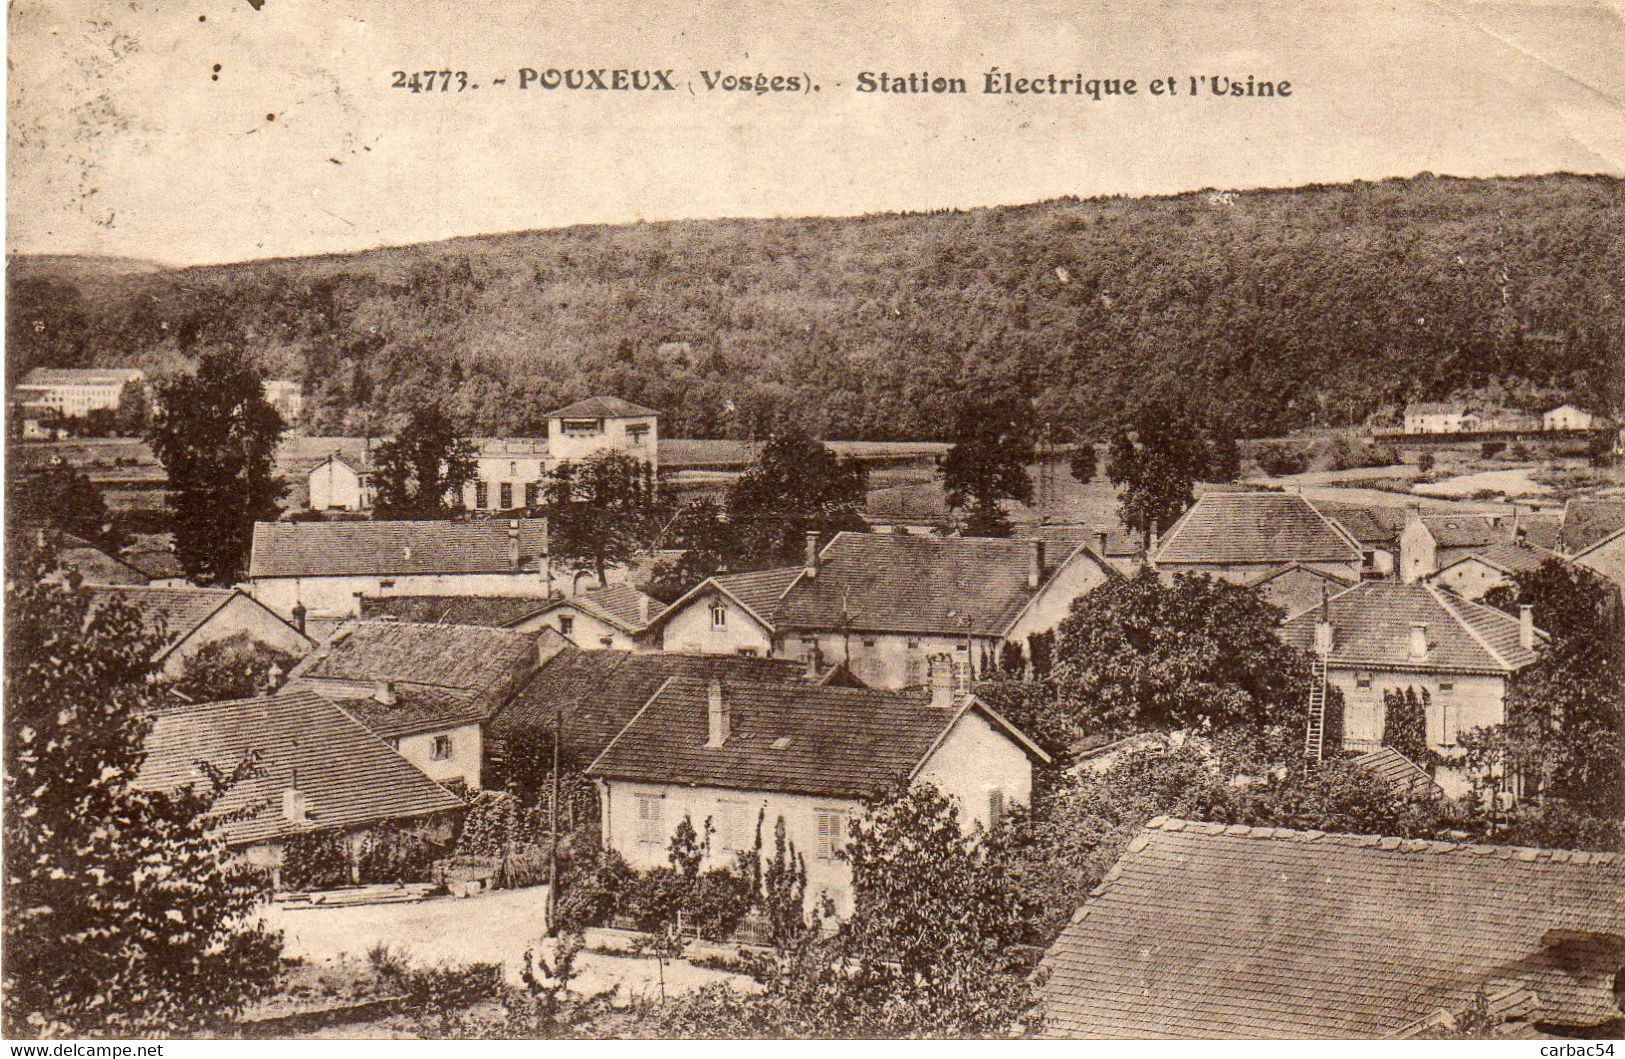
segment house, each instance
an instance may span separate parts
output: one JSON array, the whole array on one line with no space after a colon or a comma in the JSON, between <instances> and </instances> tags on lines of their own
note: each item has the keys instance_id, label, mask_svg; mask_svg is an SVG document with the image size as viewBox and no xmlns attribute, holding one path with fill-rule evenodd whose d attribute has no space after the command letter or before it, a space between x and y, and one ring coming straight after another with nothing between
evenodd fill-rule
<instances>
[{"instance_id":1,"label":"house","mask_svg":"<svg viewBox=\"0 0 1625 1059\"><path fill-rule=\"evenodd\" d=\"M1513 1034L1528 1034L1535 1026L1572 1027L1576 1036L1592 1036L1621 1017L1615 983L1625 952L1625 860L1619 855L1218 824L1156 817L1141 831L1046 953L1041 993L1042 1033L1054 1038L1381 1038L1411 1035L1470 1009L1482 992Z\"/></svg>"},{"instance_id":2,"label":"house","mask_svg":"<svg viewBox=\"0 0 1625 1059\"><path fill-rule=\"evenodd\" d=\"M699 827L708 819L716 830L708 853L710 867L732 864L734 853L754 847L758 818L768 830L784 819L788 840L805 859L808 907L827 896L841 916L852 913L851 867L839 857L852 820L862 815L862 802L897 782L930 782L956 802L966 828L995 826L1010 807L1030 800L1033 762L1047 763L1047 756L1003 717L973 696L953 694L944 658L931 688L904 692L713 679L673 678L664 684L586 770L599 787L603 842L638 869L665 865L672 831L686 817Z\"/></svg>"},{"instance_id":3,"label":"house","mask_svg":"<svg viewBox=\"0 0 1625 1059\"><path fill-rule=\"evenodd\" d=\"M1619 610L1620 617L1625 618L1625 527L1607 536L1571 557L1573 563L1597 575L1613 586L1615 599L1614 604Z\"/></svg>"},{"instance_id":4,"label":"house","mask_svg":"<svg viewBox=\"0 0 1625 1059\"><path fill-rule=\"evenodd\" d=\"M316 464L307 473L310 509L321 511L363 511L371 508L376 496L371 471L363 462L352 462L334 452Z\"/></svg>"},{"instance_id":5,"label":"house","mask_svg":"<svg viewBox=\"0 0 1625 1059\"><path fill-rule=\"evenodd\" d=\"M1326 596L1340 592L1354 584L1356 580L1338 572L1304 563L1291 563L1276 568L1265 570L1246 583L1247 587L1255 589L1267 602L1276 607L1287 617L1319 604Z\"/></svg>"},{"instance_id":6,"label":"house","mask_svg":"<svg viewBox=\"0 0 1625 1059\"><path fill-rule=\"evenodd\" d=\"M122 561L141 572L149 586L181 588L191 587L191 582L174 550L173 544L167 535L155 535L135 541L120 551L119 556Z\"/></svg>"},{"instance_id":7,"label":"house","mask_svg":"<svg viewBox=\"0 0 1625 1059\"><path fill-rule=\"evenodd\" d=\"M954 658L962 681L994 664L1004 642L1024 644L1029 635L1049 631L1068 614L1072 601L1119 573L1087 544L1052 553L1044 541L842 532L821 549L816 534L809 534L804 566L705 581L680 598L652 623L666 648L713 653L751 653L793 658L817 667L838 662L865 685L892 689L925 683L927 658L944 653Z\"/></svg>"},{"instance_id":8,"label":"house","mask_svg":"<svg viewBox=\"0 0 1625 1059\"><path fill-rule=\"evenodd\" d=\"M1126 577L1134 577L1145 562L1145 554L1141 534L1119 527L1106 527L1076 524L1035 523L1017 527L1013 536L1019 539L1044 541L1067 551L1084 544L1090 545L1094 553L1104 557L1113 568Z\"/></svg>"},{"instance_id":9,"label":"house","mask_svg":"<svg viewBox=\"0 0 1625 1059\"><path fill-rule=\"evenodd\" d=\"M568 645L554 633L540 636L487 627L386 622L354 622L343 625L289 673L284 692L315 691L334 701L431 778L441 782L457 782L474 791L481 788L484 755L483 726L488 719L511 700L549 656Z\"/></svg>"},{"instance_id":10,"label":"house","mask_svg":"<svg viewBox=\"0 0 1625 1059\"><path fill-rule=\"evenodd\" d=\"M475 478L463 486L462 505L468 511L509 511L541 504L544 479L557 461L550 460L548 439L534 438L488 438L477 442Z\"/></svg>"},{"instance_id":11,"label":"house","mask_svg":"<svg viewBox=\"0 0 1625 1059\"><path fill-rule=\"evenodd\" d=\"M1557 543L1552 547L1570 556L1583 552L1599 541L1625 527L1625 500L1570 499L1565 504Z\"/></svg>"},{"instance_id":12,"label":"house","mask_svg":"<svg viewBox=\"0 0 1625 1059\"><path fill-rule=\"evenodd\" d=\"M1546 430L1587 430L1608 425L1603 418L1572 404L1563 404L1544 413L1542 417L1542 427Z\"/></svg>"},{"instance_id":13,"label":"house","mask_svg":"<svg viewBox=\"0 0 1625 1059\"><path fill-rule=\"evenodd\" d=\"M571 646L553 653L536 674L486 725L486 756L489 775L501 781L512 777L511 752L522 744L551 746L557 723L563 760L581 768L592 762L666 681L674 678L796 684L835 683L841 680L838 668L810 679L804 666L795 661L722 655L677 654L668 652L638 653L621 650L581 650Z\"/></svg>"},{"instance_id":14,"label":"house","mask_svg":"<svg viewBox=\"0 0 1625 1059\"><path fill-rule=\"evenodd\" d=\"M145 373L139 369L120 368L69 369L33 368L14 389L13 399L43 415L49 413L57 417L83 418L95 411L118 409L127 385L144 385Z\"/></svg>"},{"instance_id":15,"label":"house","mask_svg":"<svg viewBox=\"0 0 1625 1059\"><path fill-rule=\"evenodd\" d=\"M595 587L573 596L556 598L515 626L522 629L552 627L580 647L588 649L654 650L648 626L665 608L664 604L628 584L613 584L605 587Z\"/></svg>"},{"instance_id":16,"label":"house","mask_svg":"<svg viewBox=\"0 0 1625 1059\"><path fill-rule=\"evenodd\" d=\"M1388 578L1394 576L1398 561L1400 539L1405 523L1404 508L1399 506L1355 505L1321 501L1311 501L1321 513L1336 522L1361 547L1363 572L1366 577Z\"/></svg>"},{"instance_id":17,"label":"house","mask_svg":"<svg viewBox=\"0 0 1625 1059\"><path fill-rule=\"evenodd\" d=\"M1399 572L1401 581L1411 583L1428 578L1444 567L1497 543L1514 543L1519 535L1518 515L1512 514L1469 512L1446 512L1422 514L1418 506L1411 504L1405 510L1405 523L1400 536Z\"/></svg>"},{"instance_id":18,"label":"house","mask_svg":"<svg viewBox=\"0 0 1625 1059\"><path fill-rule=\"evenodd\" d=\"M578 462L604 450L619 452L647 463L653 472L658 472L658 412L615 397L598 396L579 401L549 413L547 451L550 468L564 461Z\"/></svg>"},{"instance_id":19,"label":"house","mask_svg":"<svg viewBox=\"0 0 1625 1059\"><path fill-rule=\"evenodd\" d=\"M157 714L145 743L147 754L135 781L140 789L173 791L207 782L203 764L228 773L253 754L256 773L231 787L216 805L226 844L250 863L278 872L286 843L299 835L322 832L340 833L355 850L371 832L387 827L416 827L446 842L465 803L431 779L331 701L309 691L165 709Z\"/></svg>"},{"instance_id":20,"label":"house","mask_svg":"<svg viewBox=\"0 0 1625 1059\"><path fill-rule=\"evenodd\" d=\"M207 588L163 588L133 585L89 586L93 607L116 602L138 611L144 627L163 641L153 658L165 675L176 678L184 671L187 660L208 643L243 635L266 648L300 658L312 648L314 642L296 627L240 590Z\"/></svg>"},{"instance_id":21,"label":"house","mask_svg":"<svg viewBox=\"0 0 1625 1059\"><path fill-rule=\"evenodd\" d=\"M1495 587L1513 584L1517 575L1536 569L1549 559L1557 558L1555 553L1523 541L1516 543L1495 543L1450 562L1426 579L1465 599L1478 600Z\"/></svg>"},{"instance_id":22,"label":"house","mask_svg":"<svg viewBox=\"0 0 1625 1059\"><path fill-rule=\"evenodd\" d=\"M1337 522L1325 516L1298 493L1210 490L1205 493L1169 528L1151 554L1151 564L1164 578L1179 574L1205 574L1239 584L1251 584L1294 565L1349 583L1359 580L1364 566L1364 550Z\"/></svg>"},{"instance_id":23,"label":"house","mask_svg":"<svg viewBox=\"0 0 1625 1059\"><path fill-rule=\"evenodd\" d=\"M1462 402L1415 402L1407 405L1404 411L1405 434L1454 434L1472 431L1476 426L1476 421L1467 405Z\"/></svg>"},{"instance_id":24,"label":"house","mask_svg":"<svg viewBox=\"0 0 1625 1059\"><path fill-rule=\"evenodd\" d=\"M1531 608L1524 608L1520 618L1456 596L1433 585L1367 580L1284 622L1280 634L1287 643L1325 657L1328 681L1344 695L1344 748L1365 752L1381 746L1385 691L1413 688L1428 694L1427 739L1429 747L1440 754L1455 751L1462 731L1503 723L1506 686L1514 674L1536 660L1536 649L1546 635L1534 627Z\"/></svg>"},{"instance_id":25,"label":"house","mask_svg":"<svg viewBox=\"0 0 1625 1059\"><path fill-rule=\"evenodd\" d=\"M540 518L459 522L448 521L262 522L255 523L247 578L256 599L286 615L299 605L311 616L358 616L360 597L368 595L471 595L548 597L552 591L546 522Z\"/></svg>"},{"instance_id":26,"label":"house","mask_svg":"<svg viewBox=\"0 0 1625 1059\"><path fill-rule=\"evenodd\" d=\"M290 427L296 425L302 416L303 406L303 389L300 381L283 379L266 379L263 384L263 390L266 401L276 410Z\"/></svg>"}]
</instances>

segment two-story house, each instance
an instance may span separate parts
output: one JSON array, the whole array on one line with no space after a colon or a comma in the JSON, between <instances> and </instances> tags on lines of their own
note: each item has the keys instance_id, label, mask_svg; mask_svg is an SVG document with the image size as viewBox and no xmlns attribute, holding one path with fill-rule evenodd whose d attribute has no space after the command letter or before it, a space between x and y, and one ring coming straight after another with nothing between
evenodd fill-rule
<instances>
[{"instance_id":1,"label":"two-story house","mask_svg":"<svg viewBox=\"0 0 1625 1059\"><path fill-rule=\"evenodd\" d=\"M852 821L861 817L864 801L897 782L929 782L957 803L965 828L997 826L1010 807L1031 800L1033 763L1047 763L1047 755L998 713L973 696L953 694L945 664L932 687L899 692L797 684L675 678L665 682L590 766L586 774L599 784L603 842L640 869L664 865L673 831L685 817L698 829L711 822L710 866L731 865L739 852L753 850L759 820L768 837L782 818L788 839L805 862L809 909L826 896L843 916L853 908L850 867L840 856Z\"/></svg>"},{"instance_id":2,"label":"two-story house","mask_svg":"<svg viewBox=\"0 0 1625 1059\"><path fill-rule=\"evenodd\" d=\"M1448 402L1415 402L1407 405L1404 411L1404 426L1406 434L1456 434L1476 429L1476 419L1466 404L1458 401Z\"/></svg>"},{"instance_id":3,"label":"two-story house","mask_svg":"<svg viewBox=\"0 0 1625 1059\"><path fill-rule=\"evenodd\" d=\"M370 468L363 459L348 459L336 452L322 459L307 471L308 506L317 511L365 511L371 508L376 496Z\"/></svg>"},{"instance_id":4,"label":"two-story house","mask_svg":"<svg viewBox=\"0 0 1625 1059\"><path fill-rule=\"evenodd\" d=\"M619 452L648 464L653 471L658 471L658 412L616 397L598 396L580 401L549 413L547 448L551 468L564 461L578 462L604 450Z\"/></svg>"}]
</instances>

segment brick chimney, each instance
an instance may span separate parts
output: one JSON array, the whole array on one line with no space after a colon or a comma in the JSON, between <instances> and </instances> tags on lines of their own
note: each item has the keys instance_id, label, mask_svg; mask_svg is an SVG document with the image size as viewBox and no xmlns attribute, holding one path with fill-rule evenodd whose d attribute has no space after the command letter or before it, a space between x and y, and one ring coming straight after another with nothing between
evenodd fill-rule
<instances>
[{"instance_id":1,"label":"brick chimney","mask_svg":"<svg viewBox=\"0 0 1625 1059\"><path fill-rule=\"evenodd\" d=\"M1519 633L1520 645L1527 650L1533 650L1535 642L1532 604L1522 604L1519 608Z\"/></svg>"},{"instance_id":2,"label":"brick chimney","mask_svg":"<svg viewBox=\"0 0 1625 1059\"><path fill-rule=\"evenodd\" d=\"M937 708L951 708L954 701L954 674L952 659L946 655L933 655L928 660L928 673L929 677L930 705Z\"/></svg>"},{"instance_id":3,"label":"brick chimney","mask_svg":"<svg viewBox=\"0 0 1625 1059\"><path fill-rule=\"evenodd\" d=\"M1417 660L1426 659L1428 652L1427 625L1423 623L1412 623L1410 629L1410 657Z\"/></svg>"},{"instance_id":4,"label":"brick chimney","mask_svg":"<svg viewBox=\"0 0 1625 1059\"><path fill-rule=\"evenodd\" d=\"M509 566L515 573L521 569L521 557L519 523L517 519L509 519L507 529Z\"/></svg>"},{"instance_id":5,"label":"brick chimney","mask_svg":"<svg viewBox=\"0 0 1625 1059\"><path fill-rule=\"evenodd\" d=\"M651 615L651 598L645 593L640 593L639 598L639 620L641 625L645 626L649 623Z\"/></svg>"},{"instance_id":6,"label":"brick chimney","mask_svg":"<svg viewBox=\"0 0 1625 1059\"><path fill-rule=\"evenodd\" d=\"M385 680L376 680L374 684L372 699L381 705L392 706L396 704L397 698L389 681Z\"/></svg>"},{"instance_id":7,"label":"brick chimney","mask_svg":"<svg viewBox=\"0 0 1625 1059\"><path fill-rule=\"evenodd\" d=\"M282 816L285 821L292 824L303 824L309 821L309 800L307 795L297 788L297 772L295 772L291 781L292 785L282 790Z\"/></svg>"},{"instance_id":8,"label":"brick chimney","mask_svg":"<svg viewBox=\"0 0 1625 1059\"><path fill-rule=\"evenodd\" d=\"M1104 530L1100 530L1096 532L1096 549L1098 553L1102 558L1106 557L1108 553L1107 548L1108 532Z\"/></svg>"},{"instance_id":9,"label":"brick chimney","mask_svg":"<svg viewBox=\"0 0 1625 1059\"><path fill-rule=\"evenodd\" d=\"M1031 549L1028 567L1027 585L1029 589L1035 590L1042 584L1043 578L1045 555L1045 542L1041 540L1031 541Z\"/></svg>"},{"instance_id":10,"label":"brick chimney","mask_svg":"<svg viewBox=\"0 0 1625 1059\"><path fill-rule=\"evenodd\" d=\"M807 531L806 536L804 566L805 577L811 579L816 577L819 569L819 550L820 536L818 531Z\"/></svg>"},{"instance_id":11,"label":"brick chimney","mask_svg":"<svg viewBox=\"0 0 1625 1059\"><path fill-rule=\"evenodd\" d=\"M302 635L306 632L306 626L307 610L300 601L296 601L291 613L294 626Z\"/></svg>"},{"instance_id":12,"label":"brick chimney","mask_svg":"<svg viewBox=\"0 0 1625 1059\"><path fill-rule=\"evenodd\" d=\"M724 697L722 685L718 678L714 677L709 682L707 690L708 708L708 739L706 744L707 748L718 748L724 745L730 734L730 708Z\"/></svg>"},{"instance_id":13,"label":"brick chimney","mask_svg":"<svg viewBox=\"0 0 1625 1059\"><path fill-rule=\"evenodd\" d=\"M283 668L274 661L267 673L267 678L262 692L267 696L273 695L281 684L285 674Z\"/></svg>"}]
</instances>

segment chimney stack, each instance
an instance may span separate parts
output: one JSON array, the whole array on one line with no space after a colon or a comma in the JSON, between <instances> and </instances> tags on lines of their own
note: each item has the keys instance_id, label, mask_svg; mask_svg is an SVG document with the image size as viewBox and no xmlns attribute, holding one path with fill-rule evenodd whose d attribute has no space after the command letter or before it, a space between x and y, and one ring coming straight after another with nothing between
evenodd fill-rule
<instances>
[{"instance_id":1,"label":"chimney stack","mask_svg":"<svg viewBox=\"0 0 1625 1059\"><path fill-rule=\"evenodd\" d=\"M1108 554L1107 548L1108 536L1108 532L1104 530L1100 530L1096 532L1096 545L1099 555L1104 559Z\"/></svg>"},{"instance_id":2,"label":"chimney stack","mask_svg":"<svg viewBox=\"0 0 1625 1059\"><path fill-rule=\"evenodd\" d=\"M1029 589L1036 590L1042 583L1045 558L1045 541L1035 539L1032 543L1027 581Z\"/></svg>"},{"instance_id":3,"label":"chimney stack","mask_svg":"<svg viewBox=\"0 0 1625 1059\"><path fill-rule=\"evenodd\" d=\"M292 617L295 628L303 635L306 631L306 626L307 610L300 601L297 600L292 610Z\"/></svg>"},{"instance_id":4,"label":"chimney stack","mask_svg":"<svg viewBox=\"0 0 1625 1059\"><path fill-rule=\"evenodd\" d=\"M821 668L821 652L816 642L808 646L806 654L806 679L815 680L819 677Z\"/></svg>"},{"instance_id":5,"label":"chimney stack","mask_svg":"<svg viewBox=\"0 0 1625 1059\"><path fill-rule=\"evenodd\" d=\"M1427 625L1423 623L1412 623L1410 638L1410 657L1419 660L1426 658L1428 652Z\"/></svg>"},{"instance_id":6,"label":"chimney stack","mask_svg":"<svg viewBox=\"0 0 1625 1059\"><path fill-rule=\"evenodd\" d=\"M646 593L640 593L639 598L639 620L641 625L647 626L650 620L651 613L650 598Z\"/></svg>"},{"instance_id":7,"label":"chimney stack","mask_svg":"<svg viewBox=\"0 0 1625 1059\"><path fill-rule=\"evenodd\" d=\"M946 655L933 655L928 660L930 705L937 708L951 708L954 700L954 676L952 659Z\"/></svg>"},{"instance_id":8,"label":"chimney stack","mask_svg":"<svg viewBox=\"0 0 1625 1059\"><path fill-rule=\"evenodd\" d=\"M267 677L263 693L268 696L273 695L281 684L285 672L280 665L274 662L267 673Z\"/></svg>"},{"instance_id":9,"label":"chimney stack","mask_svg":"<svg viewBox=\"0 0 1625 1059\"><path fill-rule=\"evenodd\" d=\"M516 572L521 569L521 558L519 524L518 519L509 519L507 533L508 543L509 563L512 570Z\"/></svg>"},{"instance_id":10,"label":"chimney stack","mask_svg":"<svg viewBox=\"0 0 1625 1059\"><path fill-rule=\"evenodd\" d=\"M285 821L294 824L302 824L308 822L309 803L307 795L295 786L291 786L282 790L282 814ZM295 773L292 782L297 784L297 777Z\"/></svg>"},{"instance_id":11,"label":"chimney stack","mask_svg":"<svg viewBox=\"0 0 1625 1059\"><path fill-rule=\"evenodd\" d=\"M807 578L811 579L816 577L819 569L819 544L820 536L818 531L808 531L806 535L804 573Z\"/></svg>"},{"instance_id":12,"label":"chimney stack","mask_svg":"<svg viewBox=\"0 0 1625 1059\"><path fill-rule=\"evenodd\" d=\"M1533 650L1535 642L1532 604L1522 604L1519 608L1519 634L1521 646L1527 650Z\"/></svg>"},{"instance_id":13,"label":"chimney stack","mask_svg":"<svg viewBox=\"0 0 1625 1059\"><path fill-rule=\"evenodd\" d=\"M396 704L397 698L389 681L385 680L376 680L374 684L373 700L382 705L391 706Z\"/></svg>"},{"instance_id":14,"label":"chimney stack","mask_svg":"<svg viewBox=\"0 0 1625 1059\"><path fill-rule=\"evenodd\" d=\"M1314 648L1316 653L1324 657L1330 654L1334 645L1334 627L1328 618L1323 614L1321 618L1316 624L1314 632Z\"/></svg>"},{"instance_id":15,"label":"chimney stack","mask_svg":"<svg viewBox=\"0 0 1625 1059\"><path fill-rule=\"evenodd\" d=\"M728 705L724 699L722 686L719 678L713 677L708 683L708 740L706 744L707 748L717 748L724 745L730 734L730 713Z\"/></svg>"}]
</instances>

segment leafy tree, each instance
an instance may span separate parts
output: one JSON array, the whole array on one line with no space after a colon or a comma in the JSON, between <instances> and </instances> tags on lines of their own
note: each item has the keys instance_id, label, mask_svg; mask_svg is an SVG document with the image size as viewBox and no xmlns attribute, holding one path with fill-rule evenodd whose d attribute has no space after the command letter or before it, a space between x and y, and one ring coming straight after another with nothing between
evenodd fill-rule
<instances>
[{"instance_id":1,"label":"leafy tree","mask_svg":"<svg viewBox=\"0 0 1625 1059\"><path fill-rule=\"evenodd\" d=\"M1148 569L1133 578L1109 582L1074 601L1071 615L1060 624L1054 674L1059 700L1087 730L1124 731L1285 722L1300 723L1307 696L1309 667L1305 654L1282 643L1276 632L1281 613L1252 590L1202 575L1177 575L1168 583Z\"/></svg>"},{"instance_id":2,"label":"leafy tree","mask_svg":"<svg viewBox=\"0 0 1625 1059\"><path fill-rule=\"evenodd\" d=\"M261 374L240 352L225 350L204 355L195 371L160 384L157 389L158 409L147 438L168 476L167 502L171 513L176 555L189 579L202 583L228 583L236 577L249 549L254 521L275 520L286 485L274 474L274 456L285 426L279 414L264 398Z\"/></svg>"},{"instance_id":3,"label":"leafy tree","mask_svg":"<svg viewBox=\"0 0 1625 1059\"><path fill-rule=\"evenodd\" d=\"M170 691L178 693L188 702L212 702L251 697L259 694L267 688L273 668L285 675L297 660L294 656L258 642L244 632L232 636L206 643L185 661L180 675L169 685Z\"/></svg>"},{"instance_id":4,"label":"leafy tree","mask_svg":"<svg viewBox=\"0 0 1625 1059\"><path fill-rule=\"evenodd\" d=\"M230 1015L271 984L277 974L280 939L256 926L249 916L266 892L265 877L229 855L215 830L221 819L207 816L220 792L245 774L250 762L228 774L212 771L204 788L166 793L135 788L157 689L151 680L156 643L136 611L116 601L98 605L80 588L45 580L49 558L32 554L9 570L6 592L5 682L4 949L3 1008L6 1036L138 1036L188 1033Z\"/></svg>"},{"instance_id":5,"label":"leafy tree","mask_svg":"<svg viewBox=\"0 0 1625 1059\"><path fill-rule=\"evenodd\" d=\"M655 547L683 550L679 558L659 561L645 590L651 595L669 604L708 576L727 571L736 564L739 550L736 532L715 500L704 498L682 505L656 538Z\"/></svg>"},{"instance_id":6,"label":"leafy tree","mask_svg":"<svg viewBox=\"0 0 1625 1059\"><path fill-rule=\"evenodd\" d=\"M118 527L104 502L100 491L83 472L66 464L57 464L31 471L13 470L8 476L6 517L14 535L31 527L50 527L108 547L116 547L119 543Z\"/></svg>"},{"instance_id":7,"label":"leafy tree","mask_svg":"<svg viewBox=\"0 0 1625 1059\"><path fill-rule=\"evenodd\" d=\"M601 585L607 585L608 568L629 563L647 548L655 519L658 494L650 465L624 453L603 450L579 462L563 461L550 474L542 489L542 512L548 519L550 557L555 566L569 572L591 572Z\"/></svg>"},{"instance_id":8,"label":"leafy tree","mask_svg":"<svg viewBox=\"0 0 1625 1059\"><path fill-rule=\"evenodd\" d=\"M1109 443L1107 471L1112 482L1120 489L1119 514L1124 524L1149 538L1152 531L1165 531L1193 502L1196 481L1229 481L1239 473L1239 457L1234 436L1226 427L1209 425L1209 419L1183 401L1157 396L1143 403L1129 421L1114 432ZM1082 466L1074 457L1073 475L1086 482L1094 474L1094 454L1086 450L1078 455L1088 457Z\"/></svg>"},{"instance_id":9,"label":"leafy tree","mask_svg":"<svg viewBox=\"0 0 1625 1059\"><path fill-rule=\"evenodd\" d=\"M1034 488L1026 467L1034 458L1030 406L1018 398L966 403L958 418L953 444L942 463L942 485L949 508L965 513L960 527L969 536L1008 537L1011 526L1000 502L1007 500L1031 502Z\"/></svg>"},{"instance_id":10,"label":"leafy tree","mask_svg":"<svg viewBox=\"0 0 1625 1059\"><path fill-rule=\"evenodd\" d=\"M1426 711L1431 699L1425 687L1419 696L1416 687L1409 687L1403 690L1389 689L1384 691L1384 714L1381 743L1395 750L1413 762L1422 763L1427 760Z\"/></svg>"},{"instance_id":11,"label":"leafy tree","mask_svg":"<svg viewBox=\"0 0 1625 1059\"><path fill-rule=\"evenodd\" d=\"M150 425L151 407L147 385L144 381L135 380L125 383L121 390L119 399L114 415L114 431L122 436L138 437L144 435Z\"/></svg>"},{"instance_id":12,"label":"leafy tree","mask_svg":"<svg viewBox=\"0 0 1625 1059\"><path fill-rule=\"evenodd\" d=\"M748 569L800 563L807 531L818 531L826 540L836 532L865 529L862 513L867 491L867 471L858 461L840 458L818 441L800 431L784 430L766 440L752 465L732 484L727 501L729 523L739 528L741 556Z\"/></svg>"},{"instance_id":13,"label":"leafy tree","mask_svg":"<svg viewBox=\"0 0 1625 1059\"><path fill-rule=\"evenodd\" d=\"M462 488L475 477L477 466L475 446L464 435L457 423L436 405L418 405L395 437L376 447L374 479L377 491L374 503L375 516L382 519L426 520L443 519L462 509Z\"/></svg>"}]
</instances>

